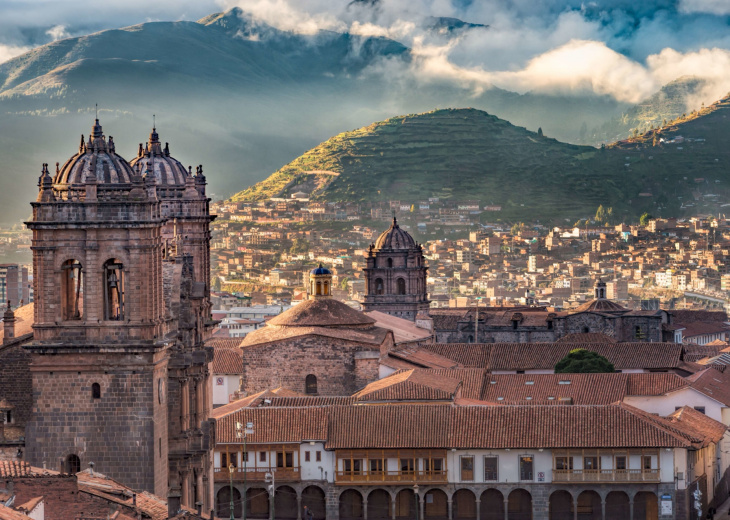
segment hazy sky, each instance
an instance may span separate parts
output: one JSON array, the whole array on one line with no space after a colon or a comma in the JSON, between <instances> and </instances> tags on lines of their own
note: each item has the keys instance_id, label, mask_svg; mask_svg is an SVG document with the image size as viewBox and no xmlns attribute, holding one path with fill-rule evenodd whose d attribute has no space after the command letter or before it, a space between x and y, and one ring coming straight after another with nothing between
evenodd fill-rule
<instances>
[{"instance_id":1,"label":"hazy sky","mask_svg":"<svg viewBox=\"0 0 730 520\"><path fill-rule=\"evenodd\" d=\"M416 57L411 72L425 81L457 81L478 89L491 84L521 92L534 89L570 91L587 90L601 94L609 94L622 101L635 102L654 92L658 87L682 75L699 75L711 80L703 101L711 101L730 90L730 0L388 0L135 0L0 0L0 62L40 44L62 38L148 21L165 20L195 20L210 13L237 6L253 18L282 29L311 33L325 29L391 37L411 46ZM446 36L429 29L429 16L447 16L490 26L486 29Z\"/></svg>"}]
</instances>

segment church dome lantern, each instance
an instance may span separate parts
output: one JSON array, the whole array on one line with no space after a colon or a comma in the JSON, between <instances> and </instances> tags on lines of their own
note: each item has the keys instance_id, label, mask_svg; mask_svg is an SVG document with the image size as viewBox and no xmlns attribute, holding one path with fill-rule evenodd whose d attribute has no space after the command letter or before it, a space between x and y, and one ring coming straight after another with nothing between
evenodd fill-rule
<instances>
[{"instance_id":1,"label":"church dome lantern","mask_svg":"<svg viewBox=\"0 0 730 520\"><path fill-rule=\"evenodd\" d=\"M332 291L332 272L320 263L318 267L311 270L310 273L308 297L311 299L327 298L331 297Z\"/></svg>"},{"instance_id":2,"label":"church dome lantern","mask_svg":"<svg viewBox=\"0 0 730 520\"><path fill-rule=\"evenodd\" d=\"M409 233L400 228L395 217L394 217L390 227L379 236L375 244L375 249L378 250L388 249L399 250L405 250L417 247L415 241Z\"/></svg>"}]
</instances>

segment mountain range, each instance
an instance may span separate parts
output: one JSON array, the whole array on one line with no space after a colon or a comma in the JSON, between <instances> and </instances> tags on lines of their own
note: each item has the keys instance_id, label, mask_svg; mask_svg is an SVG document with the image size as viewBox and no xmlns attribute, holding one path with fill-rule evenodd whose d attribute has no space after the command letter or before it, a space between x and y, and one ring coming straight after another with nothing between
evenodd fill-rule
<instances>
[{"instance_id":1,"label":"mountain range","mask_svg":"<svg viewBox=\"0 0 730 520\"><path fill-rule=\"evenodd\" d=\"M113 135L120 153L130 159L151 128L154 113L161 139L169 141L172 153L185 164L204 164L212 192L224 196L256 182L330 136L398 114L427 112L435 107L473 106L532 130L542 127L546 135L565 141L589 144L628 135L632 121L631 108L608 97L551 95L535 92L520 94L493 88L478 93L451 83L420 83L407 73L414 56L404 44L385 38L323 31L309 36L279 30L251 19L237 8L192 22L152 22L49 43L0 65L0 221L15 221L28 213L41 163L64 162L75 150L79 135L90 130L96 103L105 133ZM447 38L467 30L487 31L489 27L448 18L430 19L430 28ZM670 104L656 108L661 117L675 118L677 114L667 114ZM606 121L622 123L604 128Z\"/></svg>"}]
</instances>

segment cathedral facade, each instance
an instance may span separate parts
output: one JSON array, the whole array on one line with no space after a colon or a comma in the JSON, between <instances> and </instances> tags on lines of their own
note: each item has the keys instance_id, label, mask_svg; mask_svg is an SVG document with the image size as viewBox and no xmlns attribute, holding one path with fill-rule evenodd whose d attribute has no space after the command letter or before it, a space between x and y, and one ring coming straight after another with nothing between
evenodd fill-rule
<instances>
[{"instance_id":1,"label":"cathedral facade","mask_svg":"<svg viewBox=\"0 0 730 520\"><path fill-rule=\"evenodd\" d=\"M168 146L162 147L155 129L131 164L116 153L114 138L105 136L97 118L87 141L82 136L78 151L52 175L44 164L31 220L35 296L33 338L22 346L30 353L33 396L31 415L26 427L26 460L34 466L77 472L93 462L95 469L133 488L168 498L173 503L209 510L211 502L211 434L207 418L212 405L210 378L211 354L203 345L211 330L209 287L209 205L201 166L195 175L170 156Z\"/></svg>"},{"instance_id":2,"label":"cathedral facade","mask_svg":"<svg viewBox=\"0 0 730 520\"><path fill-rule=\"evenodd\" d=\"M390 228L382 233L374 244L372 244L366 254L366 265L364 269L366 281L366 291L363 306L365 311L378 311L414 321L419 312L428 312L430 304L427 292L427 269L422 248L405 230L401 229L394 217Z\"/></svg>"}]
</instances>

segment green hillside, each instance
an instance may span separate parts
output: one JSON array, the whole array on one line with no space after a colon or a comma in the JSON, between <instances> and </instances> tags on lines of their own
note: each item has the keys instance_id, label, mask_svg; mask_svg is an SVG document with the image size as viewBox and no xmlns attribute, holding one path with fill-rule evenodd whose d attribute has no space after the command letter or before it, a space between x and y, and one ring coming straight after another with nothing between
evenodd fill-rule
<instances>
[{"instance_id":1,"label":"green hillside","mask_svg":"<svg viewBox=\"0 0 730 520\"><path fill-rule=\"evenodd\" d=\"M549 189L560 189L561 177L598 152L595 148L565 144L512 125L508 122L476 109L445 109L422 114L395 117L360 129L340 134L322 143L285 166L265 180L234 196L232 200L259 200L274 196L287 196L300 190L315 198L331 200L374 201L402 198L416 200L433 196L456 200L479 199L489 204L500 204L508 199L516 204L549 205L554 199Z\"/></svg>"},{"instance_id":2,"label":"green hillside","mask_svg":"<svg viewBox=\"0 0 730 520\"><path fill-rule=\"evenodd\" d=\"M600 149L562 143L515 126L485 112L473 109L449 109L393 118L332 137L288 164L263 181L235 195L234 201L251 201L303 192L318 200L366 202L396 200L415 202L433 196L455 200L479 200L481 204L503 206L498 218L529 220L537 219L558 220L591 217L599 205L613 208L617 218L634 219L646 211L659 216L718 212L730 198L730 150L726 145L729 137L727 113L730 101L725 100L669 124L658 133L653 132ZM681 135L687 138L681 143L663 143L659 140L671 141Z\"/></svg>"}]
</instances>

